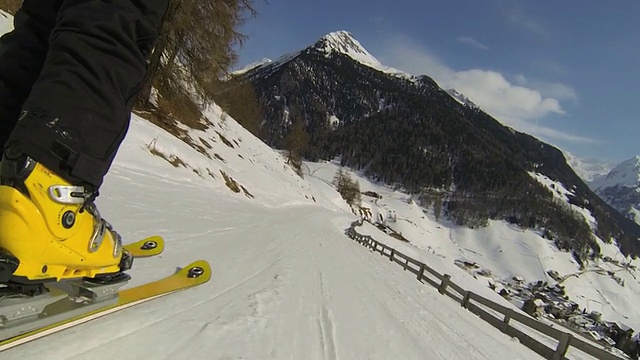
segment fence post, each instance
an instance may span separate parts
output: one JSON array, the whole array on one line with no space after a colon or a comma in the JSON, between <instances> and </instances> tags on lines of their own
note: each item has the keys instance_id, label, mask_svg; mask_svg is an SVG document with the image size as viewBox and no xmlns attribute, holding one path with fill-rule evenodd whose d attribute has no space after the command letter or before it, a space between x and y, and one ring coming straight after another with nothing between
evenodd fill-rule
<instances>
[{"instance_id":1,"label":"fence post","mask_svg":"<svg viewBox=\"0 0 640 360\"><path fill-rule=\"evenodd\" d=\"M564 334L560 337L558 345L554 354L553 355L552 359L555 360L562 360L564 357L567 351L571 341L572 335L568 333L562 333Z\"/></svg>"},{"instance_id":2,"label":"fence post","mask_svg":"<svg viewBox=\"0 0 640 360\"><path fill-rule=\"evenodd\" d=\"M509 309L505 312L503 321L500 325L499 329L503 332L506 333L508 326L509 328L509 323L511 319L511 314L513 310Z\"/></svg>"},{"instance_id":3,"label":"fence post","mask_svg":"<svg viewBox=\"0 0 640 360\"><path fill-rule=\"evenodd\" d=\"M394 259L395 249L392 248L391 250L390 257L390 261L392 261L392 263Z\"/></svg>"},{"instance_id":4,"label":"fence post","mask_svg":"<svg viewBox=\"0 0 640 360\"><path fill-rule=\"evenodd\" d=\"M450 282L451 276L447 274L444 274L441 285L440 286L438 289L439 293L444 295L447 288Z\"/></svg>"},{"instance_id":5,"label":"fence post","mask_svg":"<svg viewBox=\"0 0 640 360\"><path fill-rule=\"evenodd\" d=\"M471 291L466 291L462 300L461 305L463 308L467 309L468 307L469 302L471 297Z\"/></svg>"},{"instance_id":6,"label":"fence post","mask_svg":"<svg viewBox=\"0 0 640 360\"><path fill-rule=\"evenodd\" d=\"M514 310L510 310L506 312L505 315L503 322L506 324L510 324L509 323L511 319L511 311L513 311Z\"/></svg>"},{"instance_id":7,"label":"fence post","mask_svg":"<svg viewBox=\"0 0 640 360\"><path fill-rule=\"evenodd\" d=\"M417 278L418 281L422 282L422 278L424 274L426 265L423 262L420 267L420 270L418 275Z\"/></svg>"}]
</instances>

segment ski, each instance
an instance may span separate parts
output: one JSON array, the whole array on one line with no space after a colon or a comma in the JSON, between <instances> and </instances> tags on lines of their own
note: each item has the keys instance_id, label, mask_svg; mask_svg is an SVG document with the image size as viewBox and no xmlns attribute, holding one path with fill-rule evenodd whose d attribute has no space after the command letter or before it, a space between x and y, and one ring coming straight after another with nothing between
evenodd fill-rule
<instances>
[{"instance_id":1,"label":"ski","mask_svg":"<svg viewBox=\"0 0 640 360\"><path fill-rule=\"evenodd\" d=\"M212 275L210 265L205 260L198 260L186 266L176 273L156 281L123 290L114 290L113 285L95 284L83 282L63 282L50 285L50 293L46 295L50 302L43 306L41 310L28 319L23 318L12 321L11 317L4 319L0 326L0 339L6 331L20 331L20 334L13 335L0 341L0 352L86 322L178 291L204 284L210 280ZM4 302L21 299L1 299L0 307L5 308ZM59 289L59 287L70 286L76 290ZM25 306L15 312L24 312ZM126 283L114 285L120 287Z\"/></svg>"},{"instance_id":2,"label":"ski","mask_svg":"<svg viewBox=\"0 0 640 360\"><path fill-rule=\"evenodd\" d=\"M164 249L164 239L160 236L154 235L132 243L124 245L124 249L125 249L135 258L151 257L158 255L162 253Z\"/></svg>"}]
</instances>

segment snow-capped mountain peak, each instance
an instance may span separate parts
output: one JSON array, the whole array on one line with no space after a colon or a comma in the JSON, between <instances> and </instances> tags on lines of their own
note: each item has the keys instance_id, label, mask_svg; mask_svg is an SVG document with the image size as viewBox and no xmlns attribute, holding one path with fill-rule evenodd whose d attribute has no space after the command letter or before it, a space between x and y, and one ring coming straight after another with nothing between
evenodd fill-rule
<instances>
[{"instance_id":1,"label":"snow-capped mountain peak","mask_svg":"<svg viewBox=\"0 0 640 360\"><path fill-rule=\"evenodd\" d=\"M343 54L364 65L385 73L403 78L414 79L414 76L400 70L383 65L383 64L361 45L359 41L355 39L351 33L347 31L342 30L329 33L322 37L311 46L303 50L284 55L275 60L265 59L255 62L233 72L232 75L237 76L241 76L245 74L264 70L273 71L290 61L295 59L302 53L310 50L324 54L327 58L333 54Z\"/></svg>"},{"instance_id":2,"label":"snow-capped mountain peak","mask_svg":"<svg viewBox=\"0 0 640 360\"><path fill-rule=\"evenodd\" d=\"M619 185L629 187L640 187L640 155L638 155L621 163L615 167L604 177L596 179L591 183L591 187L595 189L601 188L612 187Z\"/></svg>"},{"instance_id":3,"label":"snow-capped mountain peak","mask_svg":"<svg viewBox=\"0 0 640 360\"><path fill-rule=\"evenodd\" d=\"M338 52L347 55L356 60L371 66L381 66L382 64L370 53L361 45L359 41L354 38L350 32L342 30L330 33L319 39L314 46L317 49L329 54L333 52Z\"/></svg>"},{"instance_id":4,"label":"snow-capped mountain peak","mask_svg":"<svg viewBox=\"0 0 640 360\"><path fill-rule=\"evenodd\" d=\"M413 79L414 76L403 71L390 67L384 65L366 49L361 44L350 32L343 30L329 33L318 40L312 47L314 49L323 53L327 56L336 53L344 54L352 59L365 65L388 74L405 78Z\"/></svg>"},{"instance_id":5,"label":"snow-capped mountain peak","mask_svg":"<svg viewBox=\"0 0 640 360\"><path fill-rule=\"evenodd\" d=\"M640 154L621 163L612 169L607 175L596 178L588 185L605 201L632 220L640 225Z\"/></svg>"}]
</instances>

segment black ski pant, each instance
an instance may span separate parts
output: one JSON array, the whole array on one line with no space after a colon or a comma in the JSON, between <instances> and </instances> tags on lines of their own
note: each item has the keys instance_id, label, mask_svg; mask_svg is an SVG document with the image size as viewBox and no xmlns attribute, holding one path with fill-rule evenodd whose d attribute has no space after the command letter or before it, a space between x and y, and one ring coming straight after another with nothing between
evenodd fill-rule
<instances>
[{"instance_id":1,"label":"black ski pant","mask_svg":"<svg viewBox=\"0 0 640 360\"><path fill-rule=\"evenodd\" d=\"M147 68L147 59L156 41L169 0L25 0L14 19L15 30L0 38L0 149L9 147L33 158L74 184L90 185L96 189L100 186L127 131L135 97L142 87Z\"/></svg>"}]
</instances>

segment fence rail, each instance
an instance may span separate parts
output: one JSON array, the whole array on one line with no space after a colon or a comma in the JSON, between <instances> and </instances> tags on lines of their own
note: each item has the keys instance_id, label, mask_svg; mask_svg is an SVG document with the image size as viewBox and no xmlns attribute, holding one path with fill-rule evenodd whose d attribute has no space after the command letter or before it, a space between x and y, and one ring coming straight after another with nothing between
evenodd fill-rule
<instances>
[{"instance_id":1,"label":"fence rail","mask_svg":"<svg viewBox=\"0 0 640 360\"><path fill-rule=\"evenodd\" d=\"M624 359L614 354L574 336L570 333L559 330L483 297L465 289L451 281L451 276L447 274L441 274L421 261L414 259L387 245L379 242L368 235L361 235L354 228L362 225L363 221L356 221L344 232L347 236L364 246L367 247L403 267L404 270L415 274L420 282L425 282L438 289L439 293L447 296L459 303L465 308L509 336L518 338L521 343L547 359L558 360L564 359L570 346L599 359L612 360ZM512 326L512 320L526 327L559 342L554 350L523 331ZM485 309L489 308L494 314ZM500 314L498 318L494 313Z\"/></svg>"}]
</instances>

